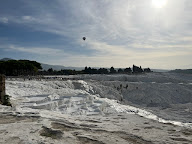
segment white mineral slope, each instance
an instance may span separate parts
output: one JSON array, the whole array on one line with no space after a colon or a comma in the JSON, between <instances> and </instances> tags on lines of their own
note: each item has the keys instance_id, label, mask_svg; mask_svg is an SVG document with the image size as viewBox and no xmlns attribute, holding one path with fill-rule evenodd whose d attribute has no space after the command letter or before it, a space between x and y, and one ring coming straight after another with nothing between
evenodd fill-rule
<instances>
[{"instance_id":1,"label":"white mineral slope","mask_svg":"<svg viewBox=\"0 0 192 144\"><path fill-rule=\"evenodd\" d=\"M99 89L101 94L107 91L107 90L114 89L116 90L116 96L112 97L109 92L103 97L111 98L119 100L122 100L121 104L122 103L146 109L151 111L160 117L169 120L179 121L183 122L192 123L192 75L186 74L159 73L148 73L150 74L136 75L110 75L106 76L102 75L101 76L95 75L91 77L90 75L86 75L83 77L88 83L90 85L95 89ZM89 83L89 79L93 79Z\"/></svg>"},{"instance_id":2,"label":"white mineral slope","mask_svg":"<svg viewBox=\"0 0 192 144\"><path fill-rule=\"evenodd\" d=\"M189 122L183 122L166 119L166 120L153 114L152 112L147 111L144 109L138 108L128 105L123 105L118 103L118 100L126 100L126 92L128 93L129 99L131 94L137 97L138 103L146 104L139 98L141 97L147 102L154 98L147 93L150 90L146 90L144 94L139 96L138 89L133 93L128 92L136 88L140 82L136 85L129 83L127 89L125 84L121 82L120 83L115 81L109 83L108 81L102 82L94 82L89 81L89 84L83 80L53 81L32 81L7 81L7 93L12 96L12 100L13 106L16 110L16 111L21 113L33 110L39 114L41 109L49 110L53 111L57 111L63 114L78 115L91 115L102 114L125 113L131 113L135 114L164 123L170 123L181 126L192 127L192 124ZM120 92L115 89L118 85L122 85L119 88ZM164 102L157 104L162 104L159 106L164 106ZM144 84L141 88L146 89ZM147 94L149 95L147 100L146 95ZM160 96L156 94L159 99ZM155 86L157 89L159 87Z\"/></svg>"},{"instance_id":3,"label":"white mineral slope","mask_svg":"<svg viewBox=\"0 0 192 144\"><path fill-rule=\"evenodd\" d=\"M73 144L77 143L104 144L119 143L123 144L132 143L148 144L155 143L174 143L178 144L183 143L192 143L192 125L189 120L191 112L191 103L190 99L191 89L191 79L184 76L179 77L168 74L154 73L156 74L138 75L96 75L70 76L68 81L60 78L38 80L8 79L6 82L6 90L7 94L12 95L11 100L13 107L0 106L0 143L62 143ZM182 91L182 95L189 100L187 103L181 99L174 93L175 89ZM184 109L188 113L181 114ZM180 114L183 118L176 119ZM176 112L169 117L169 113ZM162 92L168 90L168 94ZM151 90L153 94L149 95ZM162 104L166 101L167 104Z\"/></svg>"}]
</instances>

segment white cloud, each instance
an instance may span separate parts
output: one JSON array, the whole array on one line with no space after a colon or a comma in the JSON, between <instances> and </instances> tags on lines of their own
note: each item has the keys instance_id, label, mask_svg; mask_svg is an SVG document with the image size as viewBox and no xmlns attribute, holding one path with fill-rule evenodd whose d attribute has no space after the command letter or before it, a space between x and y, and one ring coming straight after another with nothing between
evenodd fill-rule
<instances>
[{"instance_id":1,"label":"white cloud","mask_svg":"<svg viewBox=\"0 0 192 144\"><path fill-rule=\"evenodd\" d=\"M62 56L60 55L64 56L65 54L63 50L50 48L40 47L21 47L13 45L7 47L12 50L24 52L36 54L40 55L44 55L51 56L49 55L54 56Z\"/></svg>"},{"instance_id":2,"label":"white cloud","mask_svg":"<svg viewBox=\"0 0 192 144\"><path fill-rule=\"evenodd\" d=\"M83 66L108 67L112 66L117 67L128 67L133 65L131 64L141 65L142 67L163 68L175 68L182 67L182 63L183 64L187 58L188 61L189 62L184 64L187 65L191 65L190 61L188 59L190 59L190 53L186 51L178 51L173 53L172 51L168 51L164 52L160 51L150 51L148 52L144 51L139 51L137 52L133 50L129 50L124 47L114 46L108 45L104 43L95 42L90 44L94 47L93 48L100 52L93 56L76 54L64 53L65 52L63 50L43 47L22 47L13 45L9 46L7 46L9 50L14 51L12 50L16 51L33 54L40 55L44 57L48 57L48 59L42 61L47 63L54 64L59 64L67 66L80 66L85 67ZM181 59L184 55L185 59ZM1 46L5 48L7 47L5 46Z\"/></svg>"},{"instance_id":3,"label":"white cloud","mask_svg":"<svg viewBox=\"0 0 192 144\"><path fill-rule=\"evenodd\" d=\"M22 16L22 19L25 21L30 21L28 22L33 21L36 19L34 17L30 16Z\"/></svg>"},{"instance_id":4,"label":"white cloud","mask_svg":"<svg viewBox=\"0 0 192 144\"><path fill-rule=\"evenodd\" d=\"M0 17L0 23L8 23L8 18L4 17Z\"/></svg>"},{"instance_id":5,"label":"white cloud","mask_svg":"<svg viewBox=\"0 0 192 144\"><path fill-rule=\"evenodd\" d=\"M151 0L105 0L101 1L93 0L70 1L66 0L56 0L52 6L47 5L39 1L25 1L25 4L30 8L31 15L12 16L10 21L28 26L36 30L48 32L60 35L63 39L68 38L77 46L80 45L82 50L87 49L95 51L94 56L90 56L85 54L76 54L73 56L66 54L69 56L67 60L63 61L56 57L56 59L64 64L68 61L68 65L85 65L85 63L96 66L99 64L106 65L113 63L117 66L126 65L121 63L127 61L132 63L151 64L156 64L160 67L164 67L166 63L161 63L159 59L163 59L169 57L177 57L185 59L185 56L192 55L191 31L192 19L191 15L192 13L192 9L187 7L186 2L190 0L169 0L166 7L158 10L151 7ZM63 50L43 47L34 48L29 46L27 47L12 47L12 49L19 51L37 54L50 55L61 55L65 52ZM78 41L85 35L88 39L82 45L82 41ZM170 60L170 65L173 65L174 62ZM187 61L185 62L190 64L191 64Z\"/></svg>"}]
</instances>

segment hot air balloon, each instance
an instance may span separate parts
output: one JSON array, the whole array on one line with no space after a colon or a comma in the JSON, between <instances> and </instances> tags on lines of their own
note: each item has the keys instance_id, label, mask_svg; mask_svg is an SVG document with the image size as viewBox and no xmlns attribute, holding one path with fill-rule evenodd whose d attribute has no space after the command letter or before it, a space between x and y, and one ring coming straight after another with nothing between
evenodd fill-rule
<instances>
[{"instance_id":1,"label":"hot air balloon","mask_svg":"<svg viewBox=\"0 0 192 144\"><path fill-rule=\"evenodd\" d=\"M86 37L81 38L85 41L86 39Z\"/></svg>"}]
</instances>

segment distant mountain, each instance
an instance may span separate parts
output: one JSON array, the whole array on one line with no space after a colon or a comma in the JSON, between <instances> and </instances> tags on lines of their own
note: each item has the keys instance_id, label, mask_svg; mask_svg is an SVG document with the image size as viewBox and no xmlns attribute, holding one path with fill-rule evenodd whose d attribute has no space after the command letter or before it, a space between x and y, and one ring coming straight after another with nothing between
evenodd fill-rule
<instances>
[{"instance_id":1,"label":"distant mountain","mask_svg":"<svg viewBox=\"0 0 192 144\"><path fill-rule=\"evenodd\" d=\"M169 72L171 70L159 69L150 69L154 72Z\"/></svg>"},{"instance_id":2,"label":"distant mountain","mask_svg":"<svg viewBox=\"0 0 192 144\"><path fill-rule=\"evenodd\" d=\"M0 61L7 61L12 60L14 59L8 58L2 58L4 59L0 59Z\"/></svg>"},{"instance_id":3,"label":"distant mountain","mask_svg":"<svg viewBox=\"0 0 192 144\"><path fill-rule=\"evenodd\" d=\"M49 70L47 69L51 68L54 70L58 70L56 71L63 69L79 70L85 69L82 67L67 67L60 65L53 65L45 64L41 63L41 65L44 71L45 70ZM0 60L1 61L6 61L13 60L15 59L7 58L3 58L1 59Z\"/></svg>"},{"instance_id":4,"label":"distant mountain","mask_svg":"<svg viewBox=\"0 0 192 144\"><path fill-rule=\"evenodd\" d=\"M47 70L51 68L54 70L58 70L57 71L62 69L66 69L77 70L81 70L85 68L81 67L67 67L60 65L53 65L45 64L41 63L42 68L43 70Z\"/></svg>"},{"instance_id":5,"label":"distant mountain","mask_svg":"<svg viewBox=\"0 0 192 144\"><path fill-rule=\"evenodd\" d=\"M168 72L174 73L178 73L187 74L192 74L192 69L175 69L177 70L172 70Z\"/></svg>"}]
</instances>

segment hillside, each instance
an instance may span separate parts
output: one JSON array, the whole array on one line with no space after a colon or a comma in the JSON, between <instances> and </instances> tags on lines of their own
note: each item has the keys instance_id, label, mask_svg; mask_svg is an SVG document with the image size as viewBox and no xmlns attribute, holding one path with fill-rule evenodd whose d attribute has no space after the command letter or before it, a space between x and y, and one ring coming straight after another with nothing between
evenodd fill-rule
<instances>
[{"instance_id":1,"label":"hillside","mask_svg":"<svg viewBox=\"0 0 192 144\"><path fill-rule=\"evenodd\" d=\"M52 65L41 63L41 65L44 71L45 70L49 70L47 69L52 68L53 70L57 70L57 71L62 69L66 69L77 70L81 70L85 68L77 67L67 67L60 65Z\"/></svg>"},{"instance_id":2,"label":"hillside","mask_svg":"<svg viewBox=\"0 0 192 144\"><path fill-rule=\"evenodd\" d=\"M171 73L175 73L188 74L192 74L192 69L175 69L177 70L168 71Z\"/></svg>"}]
</instances>

